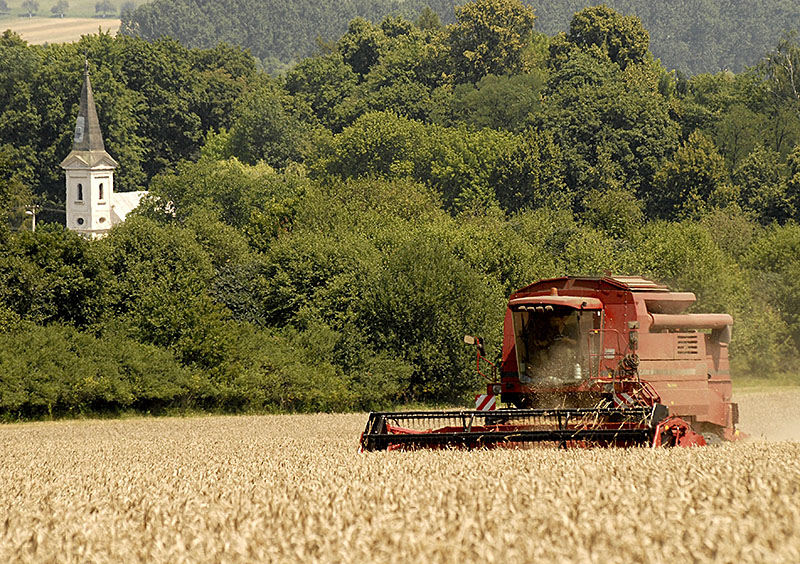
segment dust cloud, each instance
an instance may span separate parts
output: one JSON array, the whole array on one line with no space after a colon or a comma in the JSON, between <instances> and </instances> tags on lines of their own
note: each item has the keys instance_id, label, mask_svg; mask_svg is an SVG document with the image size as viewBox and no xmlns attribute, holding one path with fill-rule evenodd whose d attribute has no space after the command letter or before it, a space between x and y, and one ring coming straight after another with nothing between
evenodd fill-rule
<instances>
[{"instance_id":1,"label":"dust cloud","mask_svg":"<svg viewBox=\"0 0 800 564\"><path fill-rule=\"evenodd\" d=\"M738 428L749 435L751 440L784 441L800 441L800 388L787 388L764 391L735 393L734 401L739 403L740 421Z\"/></svg>"}]
</instances>

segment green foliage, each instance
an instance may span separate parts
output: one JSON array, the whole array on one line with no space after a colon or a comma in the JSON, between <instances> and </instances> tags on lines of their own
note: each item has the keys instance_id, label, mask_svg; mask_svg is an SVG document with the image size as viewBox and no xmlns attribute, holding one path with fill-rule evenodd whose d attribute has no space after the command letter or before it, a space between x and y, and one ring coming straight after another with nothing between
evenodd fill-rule
<instances>
[{"instance_id":1,"label":"green foliage","mask_svg":"<svg viewBox=\"0 0 800 564\"><path fill-rule=\"evenodd\" d=\"M792 32L784 34L773 51L768 54L761 62L758 70L770 86L769 91L776 99L789 105L796 113L800 114L800 78L797 74L797 69L800 64L800 45L798 41L797 29Z\"/></svg>"},{"instance_id":2,"label":"green foliage","mask_svg":"<svg viewBox=\"0 0 800 564\"><path fill-rule=\"evenodd\" d=\"M337 44L337 48L345 63L349 65L353 72L362 76L366 75L372 66L377 63L382 45L386 40L383 30L362 18L355 18L349 24L347 32L341 38Z\"/></svg>"},{"instance_id":3,"label":"green foliage","mask_svg":"<svg viewBox=\"0 0 800 564\"><path fill-rule=\"evenodd\" d=\"M573 46L579 49L601 54L605 58L618 65L623 70L629 66L644 63L649 55L649 36L639 19L634 16L625 16L604 5L586 8L575 14L570 24L570 28L563 40L554 42L551 47L551 55L557 61L562 61L570 56L569 52Z\"/></svg>"},{"instance_id":4,"label":"green foliage","mask_svg":"<svg viewBox=\"0 0 800 564\"><path fill-rule=\"evenodd\" d=\"M96 3L95 8L95 13L101 13L104 19L109 13L115 13L116 9L113 3L110 2L110 0L102 0Z\"/></svg>"},{"instance_id":5,"label":"green foliage","mask_svg":"<svg viewBox=\"0 0 800 564\"><path fill-rule=\"evenodd\" d=\"M800 144L792 152L787 159L788 177L786 185L786 191L785 196L791 209L796 213L800 210Z\"/></svg>"},{"instance_id":6,"label":"green foliage","mask_svg":"<svg viewBox=\"0 0 800 564\"><path fill-rule=\"evenodd\" d=\"M566 183L577 202L592 189L610 187L628 189L640 195L647 192L660 165L676 148L679 128L671 116L667 100L659 93L657 76L649 67L631 65L623 72L615 63L605 62L588 52L577 52L551 75L545 93L548 103L536 121L539 129L551 132L566 164Z\"/></svg>"},{"instance_id":7,"label":"green foliage","mask_svg":"<svg viewBox=\"0 0 800 564\"><path fill-rule=\"evenodd\" d=\"M457 85L453 90L452 99L447 106L433 110L435 121L451 126L463 123L479 128L490 128L514 131L521 131L531 122L531 117L541 111L543 90L545 79L539 71L525 74L502 76L488 75L483 77L475 85L467 83Z\"/></svg>"},{"instance_id":8,"label":"green foliage","mask_svg":"<svg viewBox=\"0 0 800 564\"><path fill-rule=\"evenodd\" d=\"M230 143L230 152L251 165L261 160L272 166L282 168L292 162L302 162L302 144L307 131L293 113L290 102L280 90L273 84L258 85L243 98L234 110L235 120L231 130Z\"/></svg>"},{"instance_id":9,"label":"green foliage","mask_svg":"<svg viewBox=\"0 0 800 564\"><path fill-rule=\"evenodd\" d=\"M365 289L360 312L371 337L379 348L394 352L415 367L410 390L412 397L457 399L477 387L477 377L458 335L475 333L488 336L492 342L498 343L502 295L491 293L479 275L455 257L447 247L423 230L409 235L386 259L383 267ZM493 301L495 308L488 307Z\"/></svg>"},{"instance_id":10,"label":"green foliage","mask_svg":"<svg viewBox=\"0 0 800 564\"><path fill-rule=\"evenodd\" d=\"M585 220L595 228L604 232L609 236L615 239L634 239L645 222L641 202L629 191L621 189L611 189L605 191L595 190L586 195L583 203Z\"/></svg>"},{"instance_id":11,"label":"green foliage","mask_svg":"<svg viewBox=\"0 0 800 564\"><path fill-rule=\"evenodd\" d=\"M672 159L659 170L654 180L654 188L649 197L649 204L653 212L664 217L696 217L703 213L711 197L724 190L728 180L723 158L718 153L712 141L698 132L693 132L689 138L676 152Z\"/></svg>"},{"instance_id":12,"label":"green foliage","mask_svg":"<svg viewBox=\"0 0 800 564\"><path fill-rule=\"evenodd\" d=\"M252 242L261 241L262 245L290 226L298 197L303 193L306 182L303 177L290 171L279 173L264 163L251 166L243 164L235 158L228 160L202 159L196 163L182 162L174 173L163 174L155 179L146 200L140 205L138 213L161 222L183 221L200 211L208 213L215 218L250 235Z\"/></svg>"},{"instance_id":13,"label":"green foliage","mask_svg":"<svg viewBox=\"0 0 800 564\"><path fill-rule=\"evenodd\" d=\"M56 322L71 323L79 327L86 327L101 321L107 289L107 276L102 259L86 240L58 225L46 224L37 229L35 233L24 231L10 237L0 252L0 302L4 307L25 319L42 324Z\"/></svg>"},{"instance_id":14,"label":"green foliage","mask_svg":"<svg viewBox=\"0 0 800 564\"><path fill-rule=\"evenodd\" d=\"M211 47L219 41L242 45L260 59L286 63L300 60L314 52L320 38L325 42L334 41L346 31L348 22L358 16L377 23L390 14L399 14L410 20L415 20L421 29L437 30L440 22L453 23L454 8L465 3L452 0L407 0L400 2L385 0L352 0L345 1L293 0L289 2L266 0L255 8L252 0L232 0L223 4L209 0L154 0L138 7L135 11L122 14L122 33L137 34L149 40L164 36L173 37L192 47ZM762 54L777 43L788 22L798 22L800 7L785 0L763 0L755 10L750 1L692 0L682 3L635 0L614 0L604 3L620 14L636 14L649 32L652 52L670 69L679 69L690 75L727 69L739 72L757 63ZM576 0L540 0L526 3L535 8L537 30L550 35L565 31L574 13L586 9L587 3ZM602 37L613 47L615 40L634 30L623 27L609 37Z\"/></svg>"},{"instance_id":15,"label":"green foliage","mask_svg":"<svg viewBox=\"0 0 800 564\"><path fill-rule=\"evenodd\" d=\"M4 419L14 418L47 417L134 409L158 411L167 406L191 405L192 398L198 390L196 375L179 365L169 353L155 346L143 345L122 337L110 335L100 339L67 326L55 325L43 327L25 321L14 328L0 331L0 413Z\"/></svg>"},{"instance_id":16,"label":"green foliage","mask_svg":"<svg viewBox=\"0 0 800 564\"><path fill-rule=\"evenodd\" d=\"M648 35L639 20L604 6L578 10L568 34L552 37L533 33L531 8L512 0L480 0L459 8L456 23L443 29L434 18L444 1L424 12L417 26L401 16L420 13L412 0L391 16L355 19L318 43L318 54L295 65L283 78L269 78L238 46L191 50L172 40L144 41L135 37L86 36L78 44L32 47L10 32L0 38L0 163L0 341L12 349L14 375L0 381L0 416L26 417L125 409L332 410L373 408L404 400L461 401L480 386L461 336L476 333L488 340L490 357L498 358L505 298L534 280L567 274L597 276L607 271L648 276L699 295L698 309L731 312L737 321L731 351L734 369L769 375L783 369L777 359L798 357L796 222L800 202L800 121L784 61L792 61L796 41L789 36L761 65L744 73L686 76L667 71L648 53ZM84 240L45 221L35 233L26 232L25 207L35 201L54 211L64 192L59 160L69 151L86 49L107 149L120 163L114 183L119 189L150 188L139 209L99 241ZM189 26L198 42L208 41L213 31L200 17ZM26 331L42 352L40 364L23 338ZM284 67L284 61L259 56L262 66ZM325 13L326 3L308 4L310 16ZM266 16L251 13L250 37ZM361 4L337 4L340 16ZM143 12L155 14L165 5L158 0Z\"/></svg>"},{"instance_id":17,"label":"green foliage","mask_svg":"<svg viewBox=\"0 0 800 564\"><path fill-rule=\"evenodd\" d=\"M449 29L448 37L456 82L468 82L475 83L487 75L517 74L525 70L524 53L530 42L535 16L533 10L518 0L475 0L462 6L456 7L455 13L457 22Z\"/></svg>"},{"instance_id":18,"label":"green foliage","mask_svg":"<svg viewBox=\"0 0 800 564\"><path fill-rule=\"evenodd\" d=\"M754 240L743 260L744 264L756 272L758 288L767 296L770 303L774 304L784 322L788 325L795 348L800 344L800 226L792 223L784 226L773 226L764 231L761 236Z\"/></svg>"},{"instance_id":19,"label":"green foliage","mask_svg":"<svg viewBox=\"0 0 800 564\"><path fill-rule=\"evenodd\" d=\"M302 96L308 103L318 119L329 128L336 130L341 129L341 120L336 111L337 106L343 102L352 91L358 81L357 76L350 65L346 63L342 55L338 52L303 60L288 73L286 79L286 89L295 96Z\"/></svg>"},{"instance_id":20,"label":"green foliage","mask_svg":"<svg viewBox=\"0 0 800 564\"><path fill-rule=\"evenodd\" d=\"M570 203L570 197L567 193L565 164L559 146L555 144L553 136L550 132L542 134L529 128L525 133L520 143L509 153L502 155L490 178L490 185L494 186L498 202L507 211L551 205L561 207Z\"/></svg>"},{"instance_id":21,"label":"green foliage","mask_svg":"<svg viewBox=\"0 0 800 564\"><path fill-rule=\"evenodd\" d=\"M512 151L518 141L512 134L487 129L474 132L465 127L449 128L430 126L400 117L390 112L373 112L364 115L334 138L330 153L319 165L326 173L347 177L380 176L406 176L434 187L442 196L445 208L453 212L495 205L495 196L489 180L500 159Z\"/></svg>"},{"instance_id":22,"label":"green foliage","mask_svg":"<svg viewBox=\"0 0 800 564\"><path fill-rule=\"evenodd\" d=\"M692 290L706 311L726 311L732 305L731 300L741 288L742 281L735 271L735 267L717 245L708 229L700 223L685 221L680 223L652 222L645 226L636 245L631 248L626 258L630 263L627 269L669 283L674 290Z\"/></svg>"},{"instance_id":23,"label":"green foliage","mask_svg":"<svg viewBox=\"0 0 800 564\"><path fill-rule=\"evenodd\" d=\"M438 30L442 28L441 20L438 14L432 10L429 6L425 6L420 13L419 17L414 21L418 28L424 31L427 30Z\"/></svg>"},{"instance_id":24,"label":"green foliage","mask_svg":"<svg viewBox=\"0 0 800 564\"><path fill-rule=\"evenodd\" d=\"M410 175L414 173L414 167L423 159L416 155L421 149L425 132L423 124L402 118L391 112L373 112L365 115L354 122L352 126L346 128L335 138L330 158L325 163L325 171L330 174L336 174L346 177L355 177L371 175L387 176L392 175Z\"/></svg>"},{"instance_id":25,"label":"green foliage","mask_svg":"<svg viewBox=\"0 0 800 564\"><path fill-rule=\"evenodd\" d=\"M23 12L27 14L29 18L30 17L37 13L39 8L39 4L37 0L23 0L21 5Z\"/></svg>"},{"instance_id":26,"label":"green foliage","mask_svg":"<svg viewBox=\"0 0 800 564\"><path fill-rule=\"evenodd\" d=\"M737 187L742 208L755 216L761 223L766 224L776 220L782 222L796 214L786 197L786 188L779 154L761 146L757 146L742 162L732 176L732 181Z\"/></svg>"},{"instance_id":27,"label":"green foliage","mask_svg":"<svg viewBox=\"0 0 800 564\"><path fill-rule=\"evenodd\" d=\"M115 174L115 190L122 191L140 189L157 173L167 166L196 153L206 131L230 126L233 106L256 67L252 58L236 48L221 46L205 51L191 51L170 40L160 40L153 43L130 37L113 38L106 34L84 36L78 43L31 48L13 34L5 33L0 40L0 81L6 86L0 95L0 146L10 145L23 166L19 168L23 180L30 183L35 193L46 195L49 200L62 201L64 192L63 173L58 165L70 150L82 79L85 52L89 52L92 84L107 150L121 163Z\"/></svg>"}]
</instances>

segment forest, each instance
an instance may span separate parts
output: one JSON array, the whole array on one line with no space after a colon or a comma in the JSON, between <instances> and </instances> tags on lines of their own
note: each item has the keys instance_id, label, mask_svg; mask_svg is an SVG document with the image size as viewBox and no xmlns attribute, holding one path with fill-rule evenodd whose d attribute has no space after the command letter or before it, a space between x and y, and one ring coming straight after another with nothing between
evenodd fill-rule
<instances>
[{"instance_id":1,"label":"forest","mask_svg":"<svg viewBox=\"0 0 800 564\"><path fill-rule=\"evenodd\" d=\"M518 0L476 0L459 8L448 26L424 8L415 18L387 17L377 24L355 17L338 39L276 78L264 72L251 54L234 45L188 48L173 40L97 34L67 45L30 46L10 31L0 36L0 410L4 420L134 411L313 411L368 409L408 402L464 402L482 386L463 334L483 335L491 358L498 357L505 301L510 292L538 279L566 275L639 274L697 294L696 311L732 313L736 321L731 349L734 377L796 377L800 335L800 78L790 72L800 64L800 42L789 33L760 55L760 63L743 71L679 76L654 59L642 21L600 5L575 12L565 33L535 33L536 13ZM70 150L86 55L107 150L120 163L115 178L116 190L150 190L139 208L106 237L92 242L64 229L64 176L58 164ZM24 211L33 203L43 208L34 233Z\"/></svg>"},{"instance_id":2,"label":"forest","mask_svg":"<svg viewBox=\"0 0 800 564\"><path fill-rule=\"evenodd\" d=\"M377 24L387 15L415 20L422 10L428 8L446 25L455 22L454 8L464 3L450 0L155 0L122 15L122 32L151 40L169 36L190 47L210 48L220 41L248 48L266 70L276 73L314 53L319 44L334 43L346 31L349 22L359 16ZM757 63L762 55L775 45L789 26L796 27L800 19L800 4L794 0L765 0L755 3L744 0L689 0L681 2L659 2L651 0L609 0L604 3L621 14L639 17L650 34L652 54L668 68L688 75L729 70L738 73ZM536 32L552 36L568 29L573 14L593 4L584 0L524 0L536 11Z\"/></svg>"}]
</instances>

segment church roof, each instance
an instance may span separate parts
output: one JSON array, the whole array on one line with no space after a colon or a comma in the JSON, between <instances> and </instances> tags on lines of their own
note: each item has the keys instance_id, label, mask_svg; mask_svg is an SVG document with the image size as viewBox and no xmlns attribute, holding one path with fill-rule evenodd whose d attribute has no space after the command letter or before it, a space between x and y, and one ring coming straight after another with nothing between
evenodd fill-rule
<instances>
[{"instance_id":1,"label":"church roof","mask_svg":"<svg viewBox=\"0 0 800 564\"><path fill-rule=\"evenodd\" d=\"M112 208L112 223L114 224L121 223L131 211L137 207L144 196L149 193L146 191L138 191L134 192L115 192L113 196L114 198L114 202Z\"/></svg>"},{"instance_id":2,"label":"church roof","mask_svg":"<svg viewBox=\"0 0 800 564\"><path fill-rule=\"evenodd\" d=\"M83 86L81 90L79 110L74 133L72 151L61 164L62 168L77 165L82 168L81 164L93 168L99 165L114 168L119 164L106 152L90 81L88 64L88 60L85 65Z\"/></svg>"},{"instance_id":3,"label":"church roof","mask_svg":"<svg viewBox=\"0 0 800 564\"><path fill-rule=\"evenodd\" d=\"M80 96L80 104L73 141L73 151L104 151L105 149L101 130L94 100L89 75L88 62L87 60L85 67L83 84Z\"/></svg>"}]
</instances>

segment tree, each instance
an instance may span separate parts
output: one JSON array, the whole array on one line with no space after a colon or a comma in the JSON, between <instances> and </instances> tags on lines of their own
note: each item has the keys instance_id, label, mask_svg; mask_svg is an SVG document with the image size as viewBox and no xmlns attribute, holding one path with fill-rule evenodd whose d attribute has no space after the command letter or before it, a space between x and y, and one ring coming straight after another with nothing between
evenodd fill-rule
<instances>
[{"instance_id":1,"label":"tree","mask_svg":"<svg viewBox=\"0 0 800 564\"><path fill-rule=\"evenodd\" d=\"M111 14L115 13L116 9L112 2L109 0L103 0L96 3L95 8L95 13L102 13L102 17L105 18L110 12Z\"/></svg>"},{"instance_id":2,"label":"tree","mask_svg":"<svg viewBox=\"0 0 800 564\"><path fill-rule=\"evenodd\" d=\"M733 173L732 180L739 190L739 200L743 209L750 212L761 224L768 224L776 220L782 223L795 214L790 202L787 197L787 191L780 164L780 155L774 151L758 145L741 163Z\"/></svg>"},{"instance_id":3,"label":"tree","mask_svg":"<svg viewBox=\"0 0 800 564\"><path fill-rule=\"evenodd\" d=\"M512 212L546 206L557 206L570 203L566 188L564 164L559 147L554 142L553 135L548 132L542 133L530 129L523 133L517 146L507 155L502 156L492 173L490 183L495 189L497 200L507 212Z\"/></svg>"},{"instance_id":4,"label":"tree","mask_svg":"<svg viewBox=\"0 0 800 564\"><path fill-rule=\"evenodd\" d=\"M609 236L615 239L630 239L635 238L644 223L644 215L642 209L642 204L630 191L622 189L592 190L584 200L583 205L585 209L584 216L587 222L595 228L604 232Z\"/></svg>"},{"instance_id":5,"label":"tree","mask_svg":"<svg viewBox=\"0 0 800 564\"><path fill-rule=\"evenodd\" d=\"M136 7L135 1L130 0L125 0L121 5L120 9L120 13L121 17L126 17L130 18L132 14Z\"/></svg>"},{"instance_id":6,"label":"tree","mask_svg":"<svg viewBox=\"0 0 800 564\"><path fill-rule=\"evenodd\" d=\"M253 166L244 165L236 159L218 160L203 158L196 163L186 162L179 164L175 173L158 175L152 183L150 193L139 209L142 215L164 222L179 222L184 224L193 216L199 214L209 214L219 221L252 235L257 232L271 241L281 230L291 225L297 201L306 184L305 180L287 173L281 175L264 163Z\"/></svg>"},{"instance_id":7,"label":"tree","mask_svg":"<svg viewBox=\"0 0 800 564\"><path fill-rule=\"evenodd\" d=\"M651 212L664 218L691 217L702 214L707 208L712 195L725 187L728 181L728 177L724 161L711 140L700 132L693 132L685 143L677 150L672 159L664 164L656 174L653 183L653 189L647 196Z\"/></svg>"},{"instance_id":8,"label":"tree","mask_svg":"<svg viewBox=\"0 0 800 564\"><path fill-rule=\"evenodd\" d=\"M253 89L242 98L234 111L234 123L231 129L231 153L250 165L262 160L274 167L283 168L290 162L302 162L302 147L307 136L304 125L294 116L290 105L292 101L277 85L269 83L255 84Z\"/></svg>"},{"instance_id":9,"label":"tree","mask_svg":"<svg viewBox=\"0 0 800 564\"><path fill-rule=\"evenodd\" d=\"M730 165L730 170L735 170L741 162L758 144L767 124L764 116L741 105L736 104L723 114L712 127L713 136L715 143Z\"/></svg>"},{"instance_id":10,"label":"tree","mask_svg":"<svg viewBox=\"0 0 800 564\"><path fill-rule=\"evenodd\" d=\"M476 82L486 75L517 74L525 70L524 52L530 43L535 17L534 11L519 0L476 0L456 8L456 23L449 28L448 39L456 82Z\"/></svg>"},{"instance_id":11,"label":"tree","mask_svg":"<svg viewBox=\"0 0 800 564\"><path fill-rule=\"evenodd\" d=\"M678 125L672 118L668 101L658 92L658 76L646 65L634 65L622 70L617 65L590 52L578 50L550 76L544 95L548 101L540 115L535 115L534 124L542 131L551 132L565 162L567 185L579 202L590 190L611 187L626 189L640 196L649 190L655 174L662 162L675 150L678 140Z\"/></svg>"},{"instance_id":12,"label":"tree","mask_svg":"<svg viewBox=\"0 0 800 564\"><path fill-rule=\"evenodd\" d=\"M783 36L776 48L763 59L758 68L761 74L769 84L771 93L780 100L790 104L798 117L800 117L800 47L796 30Z\"/></svg>"},{"instance_id":13,"label":"tree","mask_svg":"<svg viewBox=\"0 0 800 564\"><path fill-rule=\"evenodd\" d=\"M791 222L783 226L774 225L763 231L750 247L742 262L748 267L757 271L753 273L757 280L758 287L775 307L791 331L795 347L800 346L800 259L800 226Z\"/></svg>"},{"instance_id":14,"label":"tree","mask_svg":"<svg viewBox=\"0 0 800 564\"><path fill-rule=\"evenodd\" d=\"M481 128L485 127L513 131L521 131L529 125L532 116L541 110L542 91L546 79L538 71L524 74L500 76L488 75L480 79L477 84L464 83L456 86L453 90L452 108L447 116L442 116L439 120L448 125L456 125L466 123ZM433 113L442 112L437 107Z\"/></svg>"},{"instance_id":15,"label":"tree","mask_svg":"<svg viewBox=\"0 0 800 564\"><path fill-rule=\"evenodd\" d=\"M344 60L356 74L363 76L367 74L372 66L378 62L381 49L386 40L386 36L381 28L362 18L356 18L349 22L347 31L336 44L337 51L341 54Z\"/></svg>"},{"instance_id":16,"label":"tree","mask_svg":"<svg viewBox=\"0 0 800 564\"><path fill-rule=\"evenodd\" d=\"M45 224L34 233L25 230L12 237L0 256L0 304L24 318L42 324L58 322L72 324L78 327L85 327L101 321L105 312L107 283L106 272L101 255L97 254L89 242L78 235L54 224Z\"/></svg>"},{"instance_id":17,"label":"tree","mask_svg":"<svg viewBox=\"0 0 800 564\"><path fill-rule=\"evenodd\" d=\"M32 17L36 13L37 13L39 8L39 4L37 0L23 0L21 6L24 12L28 13L28 17Z\"/></svg>"},{"instance_id":18,"label":"tree","mask_svg":"<svg viewBox=\"0 0 800 564\"><path fill-rule=\"evenodd\" d=\"M628 65L644 63L648 54L649 44L649 35L638 18L634 16L624 16L604 5L584 9L575 14L571 21L569 33L559 41L555 41L551 47L551 57L557 61L567 58L570 45L583 50L594 50L602 54L624 70Z\"/></svg>"},{"instance_id":19,"label":"tree","mask_svg":"<svg viewBox=\"0 0 800 564\"><path fill-rule=\"evenodd\" d=\"M785 155L800 138L800 45L796 31L784 35L774 50L769 53L751 73L761 78L766 94L761 110L768 115L768 121L765 133L770 137L764 140L780 152Z\"/></svg>"},{"instance_id":20,"label":"tree","mask_svg":"<svg viewBox=\"0 0 800 564\"><path fill-rule=\"evenodd\" d=\"M335 137L330 156L319 162L317 166L324 166L327 173L347 177L378 176L415 176L415 165L424 160L418 157L419 152L424 152L425 142L425 128L421 123L403 118L392 112L370 112L361 117Z\"/></svg>"},{"instance_id":21,"label":"tree","mask_svg":"<svg viewBox=\"0 0 800 564\"><path fill-rule=\"evenodd\" d=\"M6 0L0 0L0 13L7 13L10 11Z\"/></svg>"},{"instance_id":22,"label":"tree","mask_svg":"<svg viewBox=\"0 0 800 564\"><path fill-rule=\"evenodd\" d=\"M287 73L286 80L286 87L290 94L305 97L318 119L329 128L335 131L341 131L343 124L336 107L354 90L359 78L350 65L346 63L340 52L304 59Z\"/></svg>"},{"instance_id":23,"label":"tree","mask_svg":"<svg viewBox=\"0 0 800 564\"><path fill-rule=\"evenodd\" d=\"M786 198L793 211L793 217L796 221L800 212L800 144L794 148L794 149L787 158L788 177L786 185Z\"/></svg>"},{"instance_id":24,"label":"tree","mask_svg":"<svg viewBox=\"0 0 800 564\"><path fill-rule=\"evenodd\" d=\"M367 111L393 111L401 115L427 122L436 105L433 95L433 89L442 84L447 69L442 50L423 33L412 27L407 28L388 18L382 24L386 39L378 61L336 112L343 118L352 120Z\"/></svg>"},{"instance_id":25,"label":"tree","mask_svg":"<svg viewBox=\"0 0 800 564\"><path fill-rule=\"evenodd\" d=\"M51 8L51 13L55 14L62 18L63 18L66 12L69 8L69 4L67 0L58 0L56 4Z\"/></svg>"},{"instance_id":26,"label":"tree","mask_svg":"<svg viewBox=\"0 0 800 564\"><path fill-rule=\"evenodd\" d=\"M423 31L428 30L434 31L442 29L442 23L437 13L432 10L429 6L425 6L420 13L415 23L418 28Z\"/></svg>"},{"instance_id":27,"label":"tree","mask_svg":"<svg viewBox=\"0 0 800 564\"><path fill-rule=\"evenodd\" d=\"M458 400L478 385L474 368L455 336L464 333L482 335L495 345L499 342L503 297L499 286L491 287L484 278L456 255L442 234L448 230L433 227L396 235L394 244L384 258L382 266L363 287L363 299L357 303L360 319L377 350L387 350L414 366L409 395L413 398ZM460 307L469 302L470 307Z\"/></svg>"}]
</instances>

